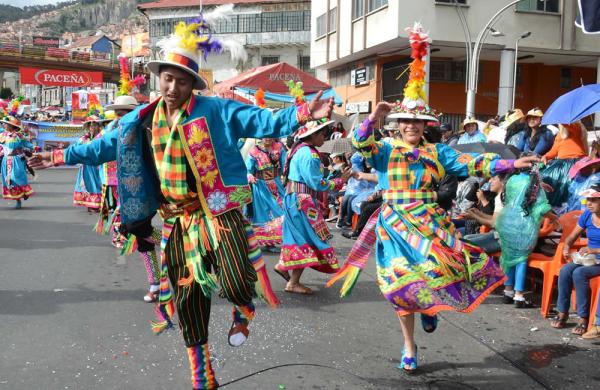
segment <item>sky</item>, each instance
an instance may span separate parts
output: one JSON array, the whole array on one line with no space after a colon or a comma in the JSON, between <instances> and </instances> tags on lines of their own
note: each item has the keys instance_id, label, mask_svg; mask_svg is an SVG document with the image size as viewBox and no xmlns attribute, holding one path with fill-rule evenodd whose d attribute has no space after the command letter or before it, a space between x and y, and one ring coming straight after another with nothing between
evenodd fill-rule
<instances>
[{"instance_id":1,"label":"sky","mask_svg":"<svg viewBox=\"0 0 600 390\"><path fill-rule=\"evenodd\" d=\"M28 5L50 4L55 4L59 2L61 2L57 0L0 0L0 4L8 4L17 7L21 7Z\"/></svg>"}]
</instances>

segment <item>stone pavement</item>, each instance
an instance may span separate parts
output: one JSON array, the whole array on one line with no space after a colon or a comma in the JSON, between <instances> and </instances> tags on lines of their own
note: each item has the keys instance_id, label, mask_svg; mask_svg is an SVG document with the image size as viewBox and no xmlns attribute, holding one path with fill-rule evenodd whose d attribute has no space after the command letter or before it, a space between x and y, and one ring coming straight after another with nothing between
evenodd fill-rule
<instances>
[{"instance_id":1,"label":"stone pavement","mask_svg":"<svg viewBox=\"0 0 600 390\"><path fill-rule=\"evenodd\" d=\"M317 292L310 298L283 293L283 279L271 272L272 283L282 302L281 308L273 310L260 303L248 343L236 349L227 346L226 336L230 323L230 306L221 298L213 301L210 342L217 376L226 389L476 389L600 389L600 342L593 343L571 336L570 329L553 330L536 308L519 310L501 303L500 295L490 296L473 314L442 313L439 330L429 336L417 329L420 374L409 377L397 369L402 343L399 325L393 311L380 294L375 281L374 265L372 260L349 298L341 299L337 288L324 289L325 276L309 270L303 280ZM146 285L144 266L137 256L119 257L107 238L91 232L97 216L70 205L76 169L57 169L40 172L33 184L36 195L24 203L23 210L12 210L14 203L0 200L0 389L189 389L189 370L182 339L177 329L156 337L151 331L152 307L142 301ZM342 237L335 231L334 244L343 258L353 242ZM268 253L265 259L272 267L278 256Z\"/></svg>"}]
</instances>

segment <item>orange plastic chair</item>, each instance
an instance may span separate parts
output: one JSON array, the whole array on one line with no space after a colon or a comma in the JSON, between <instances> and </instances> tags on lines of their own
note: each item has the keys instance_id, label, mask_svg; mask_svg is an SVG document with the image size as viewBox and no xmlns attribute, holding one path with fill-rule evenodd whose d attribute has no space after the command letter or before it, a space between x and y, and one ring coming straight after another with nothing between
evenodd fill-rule
<instances>
[{"instance_id":1,"label":"orange plastic chair","mask_svg":"<svg viewBox=\"0 0 600 390\"><path fill-rule=\"evenodd\" d=\"M563 215L559 218L559 222L562 228L562 231L559 243L553 256L547 256L541 253L531 253L528 259L528 266L532 268L539 269L543 274L542 300L542 304L540 309L542 316L547 317L549 312L552 294L560 269L565 262L562 254L564 245L564 242L576 226L579 217L583 211L573 211ZM575 249L583 244L583 241L579 241L573 245L571 249Z\"/></svg>"},{"instance_id":2,"label":"orange plastic chair","mask_svg":"<svg viewBox=\"0 0 600 390\"><path fill-rule=\"evenodd\" d=\"M599 300L598 294L600 293L600 276L597 276L590 279L591 298L590 303L590 315L588 323L588 332L594 325L596 320L595 315L598 306Z\"/></svg>"},{"instance_id":3,"label":"orange plastic chair","mask_svg":"<svg viewBox=\"0 0 600 390\"><path fill-rule=\"evenodd\" d=\"M358 223L359 215L357 214L353 214L351 224L352 231L355 231Z\"/></svg>"}]
</instances>

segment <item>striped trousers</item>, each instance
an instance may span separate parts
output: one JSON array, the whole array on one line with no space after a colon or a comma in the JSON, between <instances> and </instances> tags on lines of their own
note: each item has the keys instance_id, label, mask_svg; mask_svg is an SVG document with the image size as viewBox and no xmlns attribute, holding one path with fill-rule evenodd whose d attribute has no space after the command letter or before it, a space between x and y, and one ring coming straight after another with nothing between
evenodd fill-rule
<instances>
[{"instance_id":1,"label":"striped trousers","mask_svg":"<svg viewBox=\"0 0 600 390\"><path fill-rule=\"evenodd\" d=\"M209 252L202 260L208 272L212 272L216 275L221 287L219 295L238 307L248 305L252 302L252 298L256 296L254 285L257 280L257 275L248 257L248 242L245 227L248 223L241 214L239 210L233 210L216 217L223 228L221 232L221 239L217 249ZM182 229L178 220L174 226L165 248L169 279L174 291L174 302L185 343L187 347L206 343L208 338L208 327L211 305L211 298L204 295L198 283L192 283L188 286L179 286L178 281L189 276L184 253Z\"/></svg>"}]
</instances>

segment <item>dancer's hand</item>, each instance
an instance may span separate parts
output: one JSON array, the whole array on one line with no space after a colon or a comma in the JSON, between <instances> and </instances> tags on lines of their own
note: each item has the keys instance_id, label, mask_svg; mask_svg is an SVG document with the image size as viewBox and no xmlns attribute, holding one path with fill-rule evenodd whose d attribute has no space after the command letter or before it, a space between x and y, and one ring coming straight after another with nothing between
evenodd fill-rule
<instances>
[{"instance_id":1,"label":"dancer's hand","mask_svg":"<svg viewBox=\"0 0 600 390\"><path fill-rule=\"evenodd\" d=\"M517 169L527 168L531 168L533 165L533 163L536 163L542 161L536 156L531 156L527 157L523 157L514 161L514 166Z\"/></svg>"},{"instance_id":2,"label":"dancer's hand","mask_svg":"<svg viewBox=\"0 0 600 390\"><path fill-rule=\"evenodd\" d=\"M309 104L309 110L311 114L312 119L316 120L324 118L329 118L333 109L334 102L333 97L326 99L321 99L324 91L319 91L311 101Z\"/></svg>"},{"instance_id":3,"label":"dancer's hand","mask_svg":"<svg viewBox=\"0 0 600 390\"><path fill-rule=\"evenodd\" d=\"M251 184L255 184L257 180L256 179L254 175L250 174L247 175L247 179L250 185Z\"/></svg>"},{"instance_id":4,"label":"dancer's hand","mask_svg":"<svg viewBox=\"0 0 600 390\"><path fill-rule=\"evenodd\" d=\"M41 152L39 153L34 153L32 157L28 158L28 163L32 168L37 170L49 168L53 166L52 159L52 152Z\"/></svg>"},{"instance_id":5,"label":"dancer's hand","mask_svg":"<svg viewBox=\"0 0 600 390\"><path fill-rule=\"evenodd\" d=\"M378 103L375 109L369 116L369 121L374 122L381 118L386 116L390 113L394 106L392 103L388 103L388 102L383 101Z\"/></svg>"}]
</instances>

